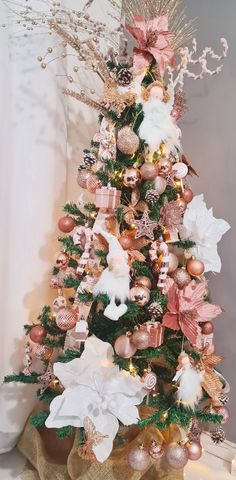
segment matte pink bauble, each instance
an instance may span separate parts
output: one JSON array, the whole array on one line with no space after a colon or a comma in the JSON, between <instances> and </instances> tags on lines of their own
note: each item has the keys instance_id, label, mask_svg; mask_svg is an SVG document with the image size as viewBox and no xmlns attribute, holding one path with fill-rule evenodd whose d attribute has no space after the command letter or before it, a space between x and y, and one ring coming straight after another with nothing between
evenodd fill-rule
<instances>
[{"instance_id":1,"label":"matte pink bauble","mask_svg":"<svg viewBox=\"0 0 236 480\"><path fill-rule=\"evenodd\" d=\"M193 440L191 441L187 441L187 444L186 442L185 447L187 451L189 460L196 461L200 459L202 455L202 445L197 440Z\"/></svg>"},{"instance_id":2,"label":"matte pink bauble","mask_svg":"<svg viewBox=\"0 0 236 480\"><path fill-rule=\"evenodd\" d=\"M149 346L150 340L149 333L145 331L140 330L136 330L133 334L131 338L131 341L135 346L138 350L143 350L148 348Z\"/></svg>"},{"instance_id":3,"label":"matte pink bauble","mask_svg":"<svg viewBox=\"0 0 236 480\"><path fill-rule=\"evenodd\" d=\"M39 325L34 325L36 326L33 326L29 333L29 337L31 341L35 343L42 344L43 340L46 336L47 334L46 330L43 326Z\"/></svg>"},{"instance_id":4,"label":"matte pink bauble","mask_svg":"<svg viewBox=\"0 0 236 480\"><path fill-rule=\"evenodd\" d=\"M120 335L116 340L114 345L114 349L117 355L121 357L122 358L130 358L135 354L137 349L136 349L135 345L131 342L131 336L129 335Z\"/></svg>"},{"instance_id":5,"label":"matte pink bauble","mask_svg":"<svg viewBox=\"0 0 236 480\"><path fill-rule=\"evenodd\" d=\"M171 253L169 253L169 260L168 273L173 273L178 267L178 258L175 254Z\"/></svg>"},{"instance_id":6,"label":"matte pink bauble","mask_svg":"<svg viewBox=\"0 0 236 480\"><path fill-rule=\"evenodd\" d=\"M181 196L184 200L186 203L190 203L192 201L193 197L193 193L191 189L190 188L186 188L181 194Z\"/></svg>"},{"instance_id":7,"label":"matte pink bauble","mask_svg":"<svg viewBox=\"0 0 236 480\"><path fill-rule=\"evenodd\" d=\"M143 179L149 181L153 181L156 177L158 173L158 171L157 166L153 163L144 163L140 169L140 173L141 173Z\"/></svg>"},{"instance_id":8,"label":"matte pink bauble","mask_svg":"<svg viewBox=\"0 0 236 480\"><path fill-rule=\"evenodd\" d=\"M56 319L56 323L59 328L64 331L70 330L70 329L74 328L75 325L77 320L77 314L78 312L74 309L70 307L64 307L66 308L62 308L57 312Z\"/></svg>"},{"instance_id":9,"label":"matte pink bauble","mask_svg":"<svg viewBox=\"0 0 236 480\"><path fill-rule=\"evenodd\" d=\"M130 466L133 470L141 471L145 471L149 466L151 461L150 457L147 451L145 451L142 446L134 448L129 452L128 457L128 462Z\"/></svg>"},{"instance_id":10,"label":"matte pink bauble","mask_svg":"<svg viewBox=\"0 0 236 480\"><path fill-rule=\"evenodd\" d=\"M205 267L203 262L197 259L196 259L193 258L188 260L186 266L188 273L192 276L198 276L202 275L205 269Z\"/></svg>"},{"instance_id":11,"label":"matte pink bauble","mask_svg":"<svg viewBox=\"0 0 236 480\"><path fill-rule=\"evenodd\" d=\"M125 235L121 235L121 238L120 236L119 241L121 245L124 250L128 250L132 247L133 241L132 237L129 237Z\"/></svg>"},{"instance_id":12,"label":"matte pink bauble","mask_svg":"<svg viewBox=\"0 0 236 480\"><path fill-rule=\"evenodd\" d=\"M187 449L183 446L175 442L171 442L173 443L168 444L166 448L165 454L166 456L166 460L169 466L176 470L181 469L187 464L188 460L188 454Z\"/></svg>"},{"instance_id":13,"label":"matte pink bauble","mask_svg":"<svg viewBox=\"0 0 236 480\"><path fill-rule=\"evenodd\" d=\"M75 225L75 221L72 217L68 216L63 216L63 217L59 219L58 224L58 228L64 233L69 233L74 229Z\"/></svg>"}]
</instances>

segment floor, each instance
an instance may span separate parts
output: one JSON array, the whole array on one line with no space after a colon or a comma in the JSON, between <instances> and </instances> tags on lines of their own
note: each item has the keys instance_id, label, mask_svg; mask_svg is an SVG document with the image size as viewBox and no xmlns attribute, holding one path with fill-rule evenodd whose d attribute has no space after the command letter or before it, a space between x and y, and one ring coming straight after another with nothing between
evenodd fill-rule
<instances>
[{"instance_id":1,"label":"floor","mask_svg":"<svg viewBox=\"0 0 236 480\"><path fill-rule=\"evenodd\" d=\"M236 472L234 476L230 474L231 463L236 453L236 446L229 442L225 442L222 447L215 447L210 444L209 437L204 436L203 442L204 448L204 452L200 462L189 462L185 470L185 480L231 480L236 479ZM7 453L0 456L0 480L5 480L20 479L20 474L23 468L25 462L24 459L18 451L14 450L13 452Z\"/></svg>"}]
</instances>

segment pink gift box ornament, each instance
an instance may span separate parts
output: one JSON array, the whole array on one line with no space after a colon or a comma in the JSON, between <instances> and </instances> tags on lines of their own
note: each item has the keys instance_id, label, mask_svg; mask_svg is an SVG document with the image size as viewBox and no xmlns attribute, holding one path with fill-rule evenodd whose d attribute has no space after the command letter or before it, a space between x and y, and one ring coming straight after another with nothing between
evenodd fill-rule
<instances>
[{"instance_id":1,"label":"pink gift box ornament","mask_svg":"<svg viewBox=\"0 0 236 480\"><path fill-rule=\"evenodd\" d=\"M168 230L167 229L164 233L164 238L166 243L178 242L179 240L178 230L175 228L172 229Z\"/></svg>"},{"instance_id":2,"label":"pink gift box ornament","mask_svg":"<svg viewBox=\"0 0 236 480\"><path fill-rule=\"evenodd\" d=\"M100 188L96 190L96 197L95 204L97 208L114 209L120 206L120 202L121 192L114 187L112 187L108 185Z\"/></svg>"},{"instance_id":3,"label":"pink gift box ornament","mask_svg":"<svg viewBox=\"0 0 236 480\"><path fill-rule=\"evenodd\" d=\"M164 340L164 331L165 327L159 322L155 322L149 321L140 326L140 330L149 332L149 347L154 347L154 348L158 347L162 345Z\"/></svg>"}]
</instances>

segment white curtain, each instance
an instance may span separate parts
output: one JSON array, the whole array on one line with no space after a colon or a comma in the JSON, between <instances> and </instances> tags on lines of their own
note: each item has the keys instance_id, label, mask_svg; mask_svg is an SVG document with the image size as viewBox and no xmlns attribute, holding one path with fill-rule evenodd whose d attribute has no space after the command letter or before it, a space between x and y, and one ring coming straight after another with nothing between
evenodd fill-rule
<instances>
[{"instance_id":1,"label":"white curtain","mask_svg":"<svg viewBox=\"0 0 236 480\"><path fill-rule=\"evenodd\" d=\"M49 287L49 280L54 254L58 250L57 237L58 233L57 222L62 213L62 206L69 200L75 201L78 194L78 187L76 183L76 168L80 161L83 148L88 147L92 136L96 130L96 120L97 114L75 101L69 103L61 94L56 75L60 67L55 63L45 70L41 69L36 57L43 54L53 41L50 36L33 34L27 38L22 35L16 35L13 23L4 29L0 28L0 105L1 117L0 140L0 201L1 221L0 250L2 270L0 280L1 299L0 304L1 332L0 349L1 381L5 375L22 370L23 348L24 342L23 325L36 319L43 305L50 304L53 294ZM13 447L35 402L34 387L17 384L2 384L0 388L0 453L7 451ZM92 15L108 22L112 21L108 14L110 4L106 1L94 0ZM9 12L0 2L0 24L8 24ZM78 2L81 9L86 1Z\"/></svg>"}]
</instances>

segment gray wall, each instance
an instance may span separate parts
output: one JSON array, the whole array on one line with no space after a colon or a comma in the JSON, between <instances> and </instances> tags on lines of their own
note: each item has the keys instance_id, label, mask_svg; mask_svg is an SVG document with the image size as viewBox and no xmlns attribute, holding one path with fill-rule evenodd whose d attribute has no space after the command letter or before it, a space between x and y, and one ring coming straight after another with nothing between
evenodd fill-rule
<instances>
[{"instance_id":1,"label":"gray wall","mask_svg":"<svg viewBox=\"0 0 236 480\"><path fill-rule=\"evenodd\" d=\"M236 104L236 60L235 55L236 33L235 23L236 15L236 0L185 0L188 17L197 17L197 29L196 36L198 40L199 49L205 46L211 46L218 51L219 46L218 39L225 36L229 44L229 55L224 64L223 74L199 81L187 81L185 90L188 98L189 111L182 122L183 140L184 149L192 164L198 171L200 178L192 182L195 193L203 192L208 206L213 207L215 217L224 218L231 224L231 230L224 236L219 248L223 266L221 273L215 276L211 274L209 278L209 285L214 302L220 304L225 310L224 314L215 320L215 325L217 352L224 357L221 370L231 384L231 401L230 406L231 420L226 427L228 439L236 442L236 357L235 352L236 330L236 295L235 286L236 282L235 241L236 208L235 199L236 177L236 162L235 147L236 135L235 126Z\"/></svg>"}]
</instances>

